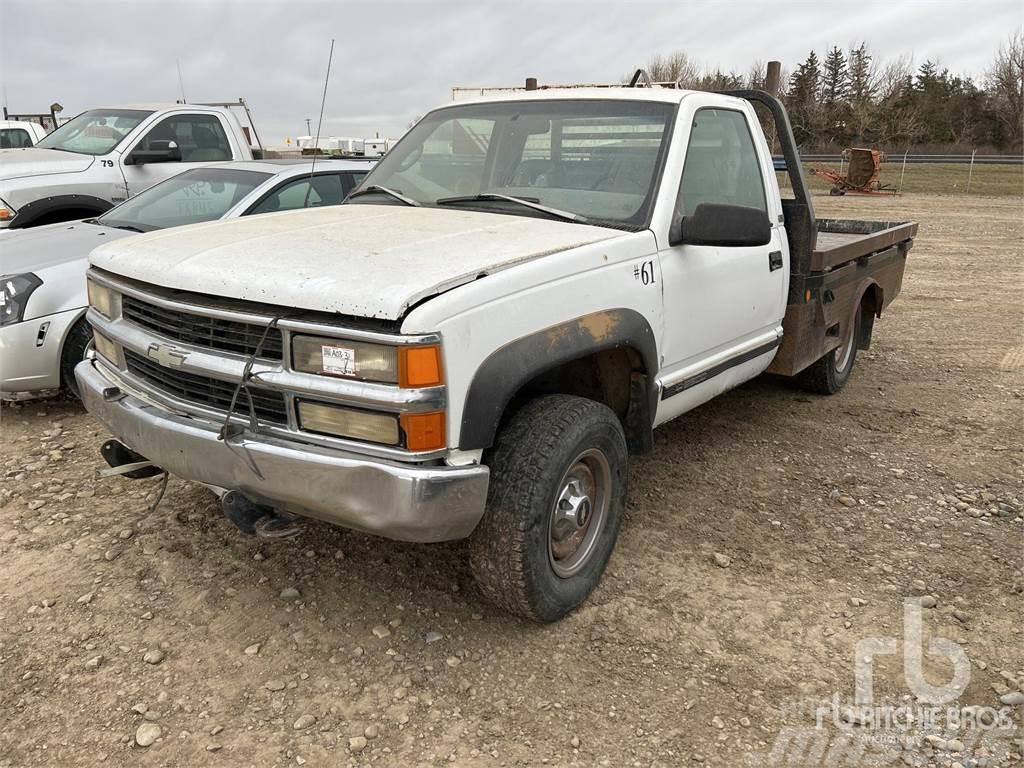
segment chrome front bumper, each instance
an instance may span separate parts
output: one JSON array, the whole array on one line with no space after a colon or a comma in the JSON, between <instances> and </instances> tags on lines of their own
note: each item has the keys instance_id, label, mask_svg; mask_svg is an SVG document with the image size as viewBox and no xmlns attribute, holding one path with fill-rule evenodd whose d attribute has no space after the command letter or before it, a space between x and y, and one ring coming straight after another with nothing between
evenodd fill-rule
<instances>
[{"instance_id":1,"label":"chrome front bumper","mask_svg":"<svg viewBox=\"0 0 1024 768\"><path fill-rule=\"evenodd\" d=\"M75 369L83 403L89 412L132 449L176 476L224 489L237 490L258 502L342 526L394 539L421 542L436 542L468 537L483 515L490 471L484 466L456 467L389 461L264 435L246 434L227 443L217 439L220 424L174 413L120 389L88 359Z\"/></svg>"}]
</instances>

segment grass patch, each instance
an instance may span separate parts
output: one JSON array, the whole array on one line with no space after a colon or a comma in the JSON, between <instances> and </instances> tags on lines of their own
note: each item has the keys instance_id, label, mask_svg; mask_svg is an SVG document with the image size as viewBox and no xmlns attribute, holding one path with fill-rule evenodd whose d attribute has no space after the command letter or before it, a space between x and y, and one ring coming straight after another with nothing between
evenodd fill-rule
<instances>
[{"instance_id":1,"label":"grass patch","mask_svg":"<svg viewBox=\"0 0 1024 768\"><path fill-rule=\"evenodd\" d=\"M902 193L914 193L963 194L967 191L969 164L908 164L902 182ZM1024 165L989 165L975 164L970 181L970 194L998 196L1024 196ZM883 164L880 179L882 184L900 188L901 165L899 161L891 161ZM802 163L812 192L827 192L830 186L826 181L810 174L811 166L830 167L838 172L838 165L819 163ZM788 187L788 181L784 173L778 174L780 186Z\"/></svg>"}]
</instances>

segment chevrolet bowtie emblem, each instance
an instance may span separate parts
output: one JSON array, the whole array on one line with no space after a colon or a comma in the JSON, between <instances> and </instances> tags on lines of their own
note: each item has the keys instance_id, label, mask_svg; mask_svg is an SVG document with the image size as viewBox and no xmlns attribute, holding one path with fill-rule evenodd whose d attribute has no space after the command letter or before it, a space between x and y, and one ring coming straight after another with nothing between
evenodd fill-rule
<instances>
[{"instance_id":1,"label":"chevrolet bowtie emblem","mask_svg":"<svg viewBox=\"0 0 1024 768\"><path fill-rule=\"evenodd\" d=\"M188 356L188 352L178 350L172 347L151 343L147 350L147 356L157 362L164 367L179 368Z\"/></svg>"}]
</instances>

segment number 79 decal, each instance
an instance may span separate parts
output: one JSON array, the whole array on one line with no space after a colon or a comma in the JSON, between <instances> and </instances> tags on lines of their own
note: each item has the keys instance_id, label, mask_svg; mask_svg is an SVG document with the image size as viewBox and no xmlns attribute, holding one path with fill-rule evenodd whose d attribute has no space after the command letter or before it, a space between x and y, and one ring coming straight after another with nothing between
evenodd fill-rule
<instances>
[{"instance_id":1,"label":"number 79 decal","mask_svg":"<svg viewBox=\"0 0 1024 768\"><path fill-rule=\"evenodd\" d=\"M651 285L655 284L655 270L653 260L647 260L633 266L633 275L634 279L639 281L645 286Z\"/></svg>"}]
</instances>

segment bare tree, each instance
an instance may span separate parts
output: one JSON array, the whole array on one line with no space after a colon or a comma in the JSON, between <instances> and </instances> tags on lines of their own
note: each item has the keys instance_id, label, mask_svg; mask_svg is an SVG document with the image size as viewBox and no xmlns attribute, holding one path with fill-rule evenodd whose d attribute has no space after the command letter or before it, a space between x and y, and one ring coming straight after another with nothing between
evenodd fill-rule
<instances>
[{"instance_id":1,"label":"bare tree","mask_svg":"<svg viewBox=\"0 0 1024 768\"><path fill-rule=\"evenodd\" d=\"M683 88L696 88L702 76L702 67L682 51L677 52L664 56L657 54L651 57L644 68L650 79L654 82L679 82ZM625 80L629 80L633 75L631 71Z\"/></svg>"},{"instance_id":2,"label":"bare tree","mask_svg":"<svg viewBox=\"0 0 1024 768\"><path fill-rule=\"evenodd\" d=\"M992 66L987 75L987 83L998 120L1007 132L1013 145L1021 146L1024 129L1024 30L1018 29L998 49Z\"/></svg>"}]
</instances>

